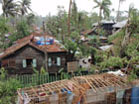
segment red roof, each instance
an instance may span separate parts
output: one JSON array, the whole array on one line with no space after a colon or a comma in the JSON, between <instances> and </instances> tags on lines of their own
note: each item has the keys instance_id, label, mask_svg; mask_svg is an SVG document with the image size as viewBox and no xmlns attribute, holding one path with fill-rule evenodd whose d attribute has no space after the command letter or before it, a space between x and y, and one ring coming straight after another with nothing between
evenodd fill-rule
<instances>
[{"instance_id":1,"label":"red roof","mask_svg":"<svg viewBox=\"0 0 139 104\"><path fill-rule=\"evenodd\" d=\"M55 41L54 40L54 43L50 45L38 45L37 46L35 37L47 37L51 38L50 37L54 39L55 40L55 38L47 34L44 34L34 33L30 35L16 41L16 44L8 48L4 51L1 53L0 54L0 58L3 58L15 52L21 48L27 45L29 45L43 52L47 52L51 53L56 52L66 52L66 51L62 46L61 44Z\"/></svg>"}]
</instances>

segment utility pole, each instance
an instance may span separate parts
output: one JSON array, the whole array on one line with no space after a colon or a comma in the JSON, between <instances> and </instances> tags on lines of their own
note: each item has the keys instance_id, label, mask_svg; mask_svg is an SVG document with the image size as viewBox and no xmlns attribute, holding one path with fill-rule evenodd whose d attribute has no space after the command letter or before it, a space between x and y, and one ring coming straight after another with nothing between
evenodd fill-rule
<instances>
[{"instance_id":1,"label":"utility pole","mask_svg":"<svg viewBox=\"0 0 139 104\"><path fill-rule=\"evenodd\" d=\"M48 55L47 51L48 50L44 51L44 57L45 55L44 59L45 58L44 60L45 64L44 62L46 72L48 72ZM46 45L46 38L47 38L45 34L46 32L46 28L44 20L43 23L43 28L44 40L44 45Z\"/></svg>"}]
</instances>

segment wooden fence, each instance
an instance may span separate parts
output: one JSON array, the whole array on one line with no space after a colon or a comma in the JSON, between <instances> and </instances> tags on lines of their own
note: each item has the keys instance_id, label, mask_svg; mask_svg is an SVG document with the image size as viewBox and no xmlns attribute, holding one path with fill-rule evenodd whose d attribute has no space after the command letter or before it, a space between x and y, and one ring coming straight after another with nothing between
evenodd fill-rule
<instances>
[{"instance_id":1,"label":"wooden fence","mask_svg":"<svg viewBox=\"0 0 139 104\"><path fill-rule=\"evenodd\" d=\"M58 74L52 75L46 74L42 74L28 75L20 75L10 76L10 77L8 76L4 79L6 80L10 80L8 79L13 78L19 81L22 85L22 87L28 87L42 84L51 82L60 80L64 79L68 79L74 76L88 75L87 74L89 73L74 74L76 73L72 74L68 74L68 76L64 77L66 76L56 75Z\"/></svg>"}]
</instances>

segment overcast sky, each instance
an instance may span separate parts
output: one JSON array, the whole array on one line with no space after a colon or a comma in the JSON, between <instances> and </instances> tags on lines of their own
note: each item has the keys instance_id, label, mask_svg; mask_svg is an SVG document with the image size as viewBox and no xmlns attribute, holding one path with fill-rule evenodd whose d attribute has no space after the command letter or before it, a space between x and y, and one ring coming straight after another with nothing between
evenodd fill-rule
<instances>
[{"instance_id":1,"label":"overcast sky","mask_svg":"<svg viewBox=\"0 0 139 104\"><path fill-rule=\"evenodd\" d=\"M31 0L32 3L31 6L32 9L36 14L44 16L48 15L50 12L53 16L54 15L57 13L57 6L64 6L64 7L67 11L69 6L69 1L71 0ZM94 10L92 9L95 4L93 1L94 0L75 0L79 9L80 10L84 10L88 12L98 11L96 10L98 9ZM124 2L121 6L121 10L128 10L130 4L133 3L135 7L139 9L139 0L126 0L126 2ZM118 1L120 0L111 0L112 2L111 10L113 7L116 11L118 7ZM1 6L0 4L0 14L2 13Z\"/></svg>"}]
</instances>

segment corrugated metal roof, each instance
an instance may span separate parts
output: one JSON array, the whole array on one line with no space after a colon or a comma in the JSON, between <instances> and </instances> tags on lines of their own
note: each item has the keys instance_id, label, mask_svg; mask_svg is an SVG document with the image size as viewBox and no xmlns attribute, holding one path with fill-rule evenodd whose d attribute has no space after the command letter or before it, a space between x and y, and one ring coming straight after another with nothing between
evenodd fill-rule
<instances>
[{"instance_id":1,"label":"corrugated metal roof","mask_svg":"<svg viewBox=\"0 0 139 104\"><path fill-rule=\"evenodd\" d=\"M36 35L38 37L50 37L54 39L55 39L55 38L47 34L44 34L34 33L30 35L16 41L16 44L8 48L4 51L3 51L1 55L0 53L0 58L3 58L13 53L23 47L27 45L29 45L33 46L33 47L38 49L39 50L43 52L66 52L66 51L61 44L54 41L54 43L50 45L37 45L36 42L36 38L35 40Z\"/></svg>"},{"instance_id":2,"label":"corrugated metal roof","mask_svg":"<svg viewBox=\"0 0 139 104\"><path fill-rule=\"evenodd\" d=\"M101 20L101 23L104 24L114 24L115 22L111 20L110 21L106 20ZM97 26L98 24L98 22L97 22L92 25L93 26Z\"/></svg>"},{"instance_id":3,"label":"corrugated metal roof","mask_svg":"<svg viewBox=\"0 0 139 104\"><path fill-rule=\"evenodd\" d=\"M96 28L95 26L93 29L83 31L83 32L80 33L83 35L87 35L93 32L95 32Z\"/></svg>"},{"instance_id":4,"label":"corrugated metal roof","mask_svg":"<svg viewBox=\"0 0 139 104\"><path fill-rule=\"evenodd\" d=\"M125 26L127 24L128 20L124 20L124 21L119 22L112 26L115 28L121 28Z\"/></svg>"}]
</instances>

